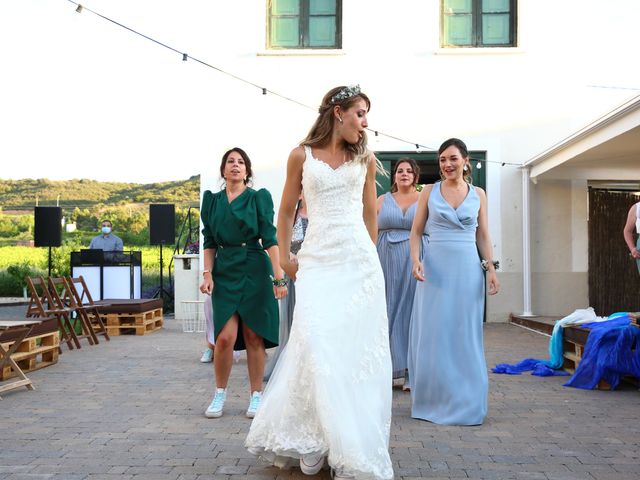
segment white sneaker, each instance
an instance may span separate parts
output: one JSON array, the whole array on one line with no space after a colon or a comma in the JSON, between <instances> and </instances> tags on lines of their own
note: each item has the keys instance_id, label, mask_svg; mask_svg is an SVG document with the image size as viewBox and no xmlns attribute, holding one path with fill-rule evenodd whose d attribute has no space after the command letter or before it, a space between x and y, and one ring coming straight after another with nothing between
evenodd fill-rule
<instances>
[{"instance_id":1,"label":"white sneaker","mask_svg":"<svg viewBox=\"0 0 640 480\"><path fill-rule=\"evenodd\" d=\"M314 454L307 454L303 455L300 459L300 468L303 473L307 475L314 475L318 473L322 468L324 464L325 459L325 455L322 453L318 453Z\"/></svg>"},{"instance_id":2,"label":"white sneaker","mask_svg":"<svg viewBox=\"0 0 640 480\"><path fill-rule=\"evenodd\" d=\"M204 350L200 359L200 362L205 363L211 363L213 360L213 355L214 353L212 349L208 348Z\"/></svg>"},{"instance_id":3,"label":"white sneaker","mask_svg":"<svg viewBox=\"0 0 640 480\"><path fill-rule=\"evenodd\" d=\"M205 416L208 418L216 418L221 417L223 413L223 409L226 398L226 389L218 388L213 399L211 403L205 412Z\"/></svg>"},{"instance_id":4,"label":"white sneaker","mask_svg":"<svg viewBox=\"0 0 640 480\"><path fill-rule=\"evenodd\" d=\"M262 392L254 391L250 399L250 403L248 408L246 412L246 417L250 418L254 418L260 404L262 396Z\"/></svg>"}]
</instances>

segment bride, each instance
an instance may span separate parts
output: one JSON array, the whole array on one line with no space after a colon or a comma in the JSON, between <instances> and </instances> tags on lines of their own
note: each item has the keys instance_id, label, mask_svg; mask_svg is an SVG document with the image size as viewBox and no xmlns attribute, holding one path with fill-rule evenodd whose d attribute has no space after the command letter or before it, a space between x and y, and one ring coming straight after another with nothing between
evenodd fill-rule
<instances>
[{"instance_id":1,"label":"bride","mask_svg":"<svg viewBox=\"0 0 640 480\"><path fill-rule=\"evenodd\" d=\"M290 278L296 279L296 303L289 341L282 353L264 393L261 405L253 421L245 443L249 451L282 468L299 465L304 474L316 475L326 462L334 470L336 478L373 479L391 480L393 472L388 449L391 414L392 376L383 277L375 246L377 233L375 177L378 161L366 146L367 115L371 102L358 86L333 88L324 96L317 119L306 138L289 156L286 181L279 210L277 230L282 267ZM298 265L289 261L291 230L296 202L304 186L309 222L304 243L298 255Z\"/></svg>"}]
</instances>

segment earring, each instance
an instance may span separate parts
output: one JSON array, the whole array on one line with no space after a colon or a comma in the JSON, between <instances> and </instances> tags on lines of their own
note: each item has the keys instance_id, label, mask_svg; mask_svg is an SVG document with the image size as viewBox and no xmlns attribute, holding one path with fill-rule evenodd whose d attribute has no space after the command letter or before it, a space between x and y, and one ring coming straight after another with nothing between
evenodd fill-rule
<instances>
[{"instance_id":1,"label":"earring","mask_svg":"<svg viewBox=\"0 0 640 480\"><path fill-rule=\"evenodd\" d=\"M342 124L343 123L343 119L340 117L338 117L339 124L340 122Z\"/></svg>"},{"instance_id":2,"label":"earring","mask_svg":"<svg viewBox=\"0 0 640 480\"><path fill-rule=\"evenodd\" d=\"M467 172L468 170L468 166L465 164L463 168L463 171Z\"/></svg>"}]
</instances>

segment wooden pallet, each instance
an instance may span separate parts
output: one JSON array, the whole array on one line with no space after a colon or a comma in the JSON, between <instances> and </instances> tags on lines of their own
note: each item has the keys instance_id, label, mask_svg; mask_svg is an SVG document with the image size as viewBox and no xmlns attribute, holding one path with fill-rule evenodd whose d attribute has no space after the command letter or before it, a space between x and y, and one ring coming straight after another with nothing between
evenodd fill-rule
<instances>
[{"instance_id":1,"label":"wooden pallet","mask_svg":"<svg viewBox=\"0 0 640 480\"><path fill-rule=\"evenodd\" d=\"M126 334L144 335L148 333L154 332L162 328L163 324L163 308L156 309L134 314L128 313L109 313L105 315L106 325L107 331L110 336L116 336Z\"/></svg>"},{"instance_id":2,"label":"wooden pallet","mask_svg":"<svg viewBox=\"0 0 640 480\"><path fill-rule=\"evenodd\" d=\"M25 373L42 368L57 363L58 359L60 342L59 331L34 336L25 338L11 357ZM0 382L16 376L16 373L7 365L0 372ZM6 350L14 342L3 343L3 346Z\"/></svg>"}]
</instances>

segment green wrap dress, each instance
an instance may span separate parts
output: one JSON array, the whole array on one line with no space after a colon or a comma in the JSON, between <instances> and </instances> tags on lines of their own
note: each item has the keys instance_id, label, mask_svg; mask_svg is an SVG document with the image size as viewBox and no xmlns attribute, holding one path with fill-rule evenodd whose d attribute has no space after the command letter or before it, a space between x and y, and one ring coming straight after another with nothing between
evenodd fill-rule
<instances>
[{"instance_id":1,"label":"green wrap dress","mask_svg":"<svg viewBox=\"0 0 640 480\"><path fill-rule=\"evenodd\" d=\"M273 224L274 210L271 195L266 189L255 190L247 188L229 204L226 189L214 194L210 190L204 193L201 211L201 218L203 223L204 249L216 249L214 266L212 274L214 283L212 295L214 333L216 339L230 317L236 312L240 319L240 325L245 324L263 339L267 349L278 345L279 317L277 301L274 296L271 278L273 271L270 259L265 250L277 244L276 229ZM233 350L244 350L245 346L241 326Z\"/></svg>"}]
</instances>

